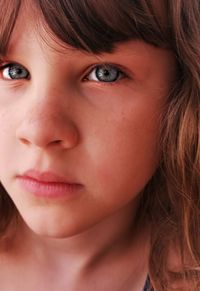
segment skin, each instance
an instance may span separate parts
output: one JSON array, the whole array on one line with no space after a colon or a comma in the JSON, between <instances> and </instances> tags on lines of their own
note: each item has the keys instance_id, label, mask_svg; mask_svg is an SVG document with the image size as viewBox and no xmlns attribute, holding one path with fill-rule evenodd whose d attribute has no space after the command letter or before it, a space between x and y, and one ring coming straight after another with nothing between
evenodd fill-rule
<instances>
[{"instance_id":1,"label":"skin","mask_svg":"<svg viewBox=\"0 0 200 291\"><path fill-rule=\"evenodd\" d=\"M79 51L67 46L64 50L45 33L49 46L39 36L45 32L36 30L30 17L26 15L20 15L4 62L18 62L30 72L30 79L6 80L2 70L0 77L0 180L16 206L22 218L18 234L10 251L1 255L2 266L7 265L16 278L15 290L33 290L40 281L41 290L64 290L66 283L70 290L100 290L92 284L103 279L105 283L104 290L118 290L119 282L128 282L124 290L141 290L147 273L148 237L148 227L144 226L133 232L134 218L141 192L156 170L159 157L159 121L174 75L174 58L170 52L139 41L132 41L119 44L113 53L98 56ZM82 188L70 197L54 199L36 197L22 188L16 176L31 168L42 171L51 170L65 178L74 180L78 183L82 184ZM112 83L99 82L91 73L93 67L104 62L113 64L121 69L127 75ZM9 275L3 267L1 282L8 287ZM24 272L28 279L26 288L18 279L20 272ZM37 273L33 273L37 262L41 263ZM52 273L56 279L55 287L51 281ZM128 278L134 273L135 277L129 283ZM117 278L109 280L114 271ZM25 240L22 246L21 237Z\"/></svg>"}]
</instances>

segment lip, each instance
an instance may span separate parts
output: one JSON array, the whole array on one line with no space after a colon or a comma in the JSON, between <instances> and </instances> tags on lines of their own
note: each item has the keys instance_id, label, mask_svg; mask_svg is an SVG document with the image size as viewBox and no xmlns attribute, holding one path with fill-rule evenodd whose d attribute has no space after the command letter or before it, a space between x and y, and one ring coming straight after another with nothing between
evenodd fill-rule
<instances>
[{"instance_id":1,"label":"lip","mask_svg":"<svg viewBox=\"0 0 200 291\"><path fill-rule=\"evenodd\" d=\"M61 197L72 197L76 194L82 189L83 185L82 185L71 180L70 181L50 171L42 172L41 172L34 170L28 170L22 175L18 175L17 178L23 190L32 194L33 194L38 197L56 198Z\"/></svg>"},{"instance_id":2,"label":"lip","mask_svg":"<svg viewBox=\"0 0 200 291\"><path fill-rule=\"evenodd\" d=\"M38 181L43 182L58 182L70 184L77 184L77 182L71 179L65 178L50 171L41 172L33 169L30 169L22 174L21 177L26 177L31 178Z\"/></svg>"}]
</instances>

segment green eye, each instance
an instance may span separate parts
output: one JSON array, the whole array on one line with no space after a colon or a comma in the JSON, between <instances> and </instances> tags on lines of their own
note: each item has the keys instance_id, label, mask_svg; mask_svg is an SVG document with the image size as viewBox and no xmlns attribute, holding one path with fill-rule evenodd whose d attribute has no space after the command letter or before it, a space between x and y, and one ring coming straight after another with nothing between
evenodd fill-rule
<instances>
[{"instance_id":1,"label":"green eye","mask_svg":"<svg viewBox=\"0 0 200 291\"><path fill-rule=\"evenodd\" d=\"M100 65L93 68L93 69L90 73L87 78L89 80L103 82L114 82L121 78L123 76L123 72L116 67L109 65Z\"/></svg>"},{"instance_id":2,"label":"green eye","mask_svg":"<svg viewBox=\"0 0 200 291\"><path fill-rule=\"evenodd\" d=\"M29 77L29 73L22 65L16 64L7 64L1 69L3 78L7 80L13 80L24 79L28 79Z\"/></svg>"}]
</instances>

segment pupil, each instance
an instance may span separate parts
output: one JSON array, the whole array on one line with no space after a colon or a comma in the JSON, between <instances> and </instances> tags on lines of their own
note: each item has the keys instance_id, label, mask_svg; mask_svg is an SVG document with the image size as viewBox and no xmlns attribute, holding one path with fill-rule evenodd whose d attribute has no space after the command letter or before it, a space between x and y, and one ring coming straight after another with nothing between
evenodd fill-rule
<instances>
[{"instance_id":1,"label":"pupil","mask_svg":"<svg viewBox=\"0 0 200 291\"><path fill-rule=\"evenodd\" d=\"M104 71L104 75L109 76L109 72L106 68Z\"/></svg>"}]
</instances>

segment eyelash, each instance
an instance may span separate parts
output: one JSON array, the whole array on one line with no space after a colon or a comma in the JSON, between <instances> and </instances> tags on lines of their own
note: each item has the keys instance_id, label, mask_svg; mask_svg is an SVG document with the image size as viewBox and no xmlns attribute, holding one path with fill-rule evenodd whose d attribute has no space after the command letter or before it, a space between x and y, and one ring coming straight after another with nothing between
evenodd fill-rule
<instances>
[{"instance_id":1,"label":"eyelash","mask_svg":"<svg viewBox=\"0 0 200 291\"><path fill-rule=\"evenodd\" d=\"M122 79L125 78L130 77L117 65L116 65L109 63L104 63L100 64L97 64L93 66L83 79L83 81L89 81L96 82L105 85L113 85L115 84ZM0 70L2 78L8 81L25 80L29 80L30 78L30 74L28 70L23 66L17 63L13 63L11 62L9 63L5 63L2 65L0 65ZM24 69L27 71L27 76L29 77L15 78L10 78L10 79L3 76L4 70L7 69L14 67L15 66ZM97 74L97 70L102 70L103 68L103 74L107 72L106 71L108 72L108 70L114 70L116 73L116 78L112 81L101 81L95 76L96 80L90 80L89 77L89 76L93 74L93 77Z\"/></svg>"}]
</instances>

